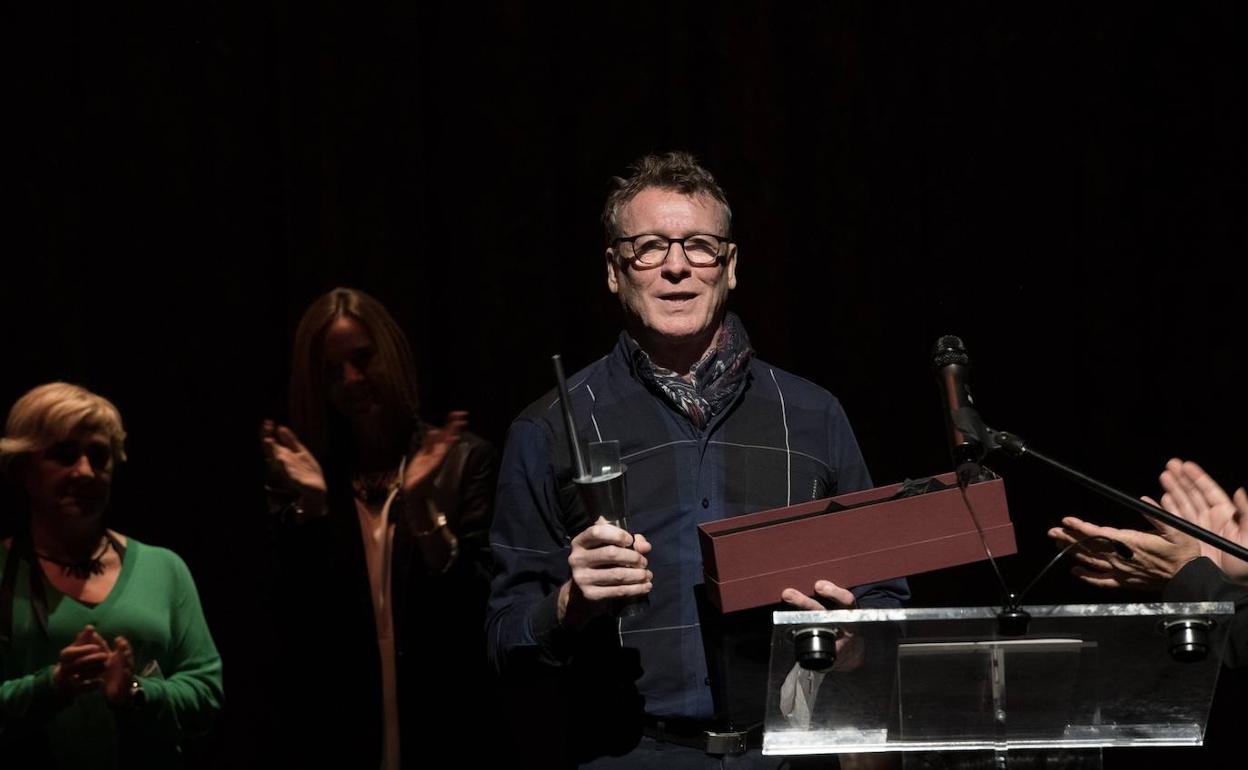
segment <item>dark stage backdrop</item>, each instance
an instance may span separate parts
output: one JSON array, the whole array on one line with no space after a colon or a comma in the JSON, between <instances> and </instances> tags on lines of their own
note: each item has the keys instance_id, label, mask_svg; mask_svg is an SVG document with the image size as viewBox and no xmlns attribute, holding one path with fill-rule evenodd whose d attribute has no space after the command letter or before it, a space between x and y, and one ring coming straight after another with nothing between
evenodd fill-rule
<instances>
[{"instance_id":1,"label":"dark stage backdrop","mask_svg":"<svg viewBox=\"0 0 1248 770\"><path fill-rule=\"evenodd\" d=\"M1165 459L1175 454L1200 460L1227 486L1247 477L1241 270L1248 233L1245 9L1235 2L1157 5L815 2L758 4L442 2L366 4L165 2L133 7L96 3L15 3L3 13L5 141L2 400L6 406L33 384L60 378L81 382L118 402L133 438L112 506L115 526L186 556L226 661L229 708L221 733L201 748L200 765L267 765L266 717L278 705L265 680L276 650L259 595L265 560L255 436L261 417L282 415L291 330L309 299L338 284L365 288L394 311L417 349L429 417L465 407L476 430L501 446L509 419L552 385L547 357L557 350L574 369L605 353L618 331L619 313L606 285L598 216L609 178L642 152L689 148L717 173L735 205L740 286L731 298L761 356L827 387L843 399L877 483L942 471L949 466L928 354L939 334L961 334L973 355L976 399L987 420L1128 491L1151 494ZM1043 532L1067 512L1110 523L1139 524L1040 470L1001 461L1022 550L1003 567L1017 587L1051 554ZM912 578L916 605L979 604L997 600L985 564ZM1041 584L1029 601L1110 600L1060 573ZM309 619L311 638L332 642L333 619ZM349 675L353 663L328 657L325 675Z\"/></svg>"}]
</instances>

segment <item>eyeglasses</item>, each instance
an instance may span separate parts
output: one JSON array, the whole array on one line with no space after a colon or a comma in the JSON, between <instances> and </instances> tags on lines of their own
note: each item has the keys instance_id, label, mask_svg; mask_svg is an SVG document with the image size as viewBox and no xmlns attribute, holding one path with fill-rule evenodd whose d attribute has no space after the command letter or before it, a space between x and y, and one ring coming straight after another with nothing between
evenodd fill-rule
<instances>
[{"instance_id":1,"label":"eyeglasses","mask_svg":"<svg viewBox=\"0 0 1248 770\"><path fill-rule=\"evenodd\" d=\"M709 234L694 234L681 238L671 238L656 234L642 234L613 239L612 243L621 257L631 262L634 268L643 269L658 267L664 263L669 255L672 244L680 244L688 262L694 267L705 267L717 265L723 258L727 245L732 242L728 237Z\"/></svg>"}]
</instances>

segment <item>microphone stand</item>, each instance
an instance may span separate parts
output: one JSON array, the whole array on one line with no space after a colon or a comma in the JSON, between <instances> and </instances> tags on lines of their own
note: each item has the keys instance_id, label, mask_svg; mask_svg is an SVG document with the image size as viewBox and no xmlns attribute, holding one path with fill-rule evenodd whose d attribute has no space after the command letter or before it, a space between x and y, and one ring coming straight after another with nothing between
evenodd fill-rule
<instances>
[{"instance_id":1,"label":"microphone stand","mask_svg":"<svg viewBox=\"0 0 1248 770\"><path fill-rule=\"evenodd\" d=\"M1011 456L1030 458L1046 466L1061 475L1108 499L1145 516L1162 521L1169 526L1236 558L1248 561L1248 549L1167 511L1136 498L1095 479L1029 447L1023 439L1015 434L984 427L991 441L987 443L988 450L1002 449Z\"/></svg>"},{"instance_id":2,"label":"microphone stand","mask_svg":"<svg viewBox=\"0 0 1248 770\"><path fill-rule=\"evenodd\" d=\"M937 340L933 355L933 363L946 405L947 426L959 486L973 517L966 491L969 484L984 478L985 469L979 464L987 454L1000 449L1015 457L1029 457L1101 496L1153 520L1161 522L1223 552L1248 562L1248 549L1167 511L1125 493L1030 448L1022 438L1012 433L993 430L985 424L973 405L963 369L970 364L962 340L951 334ZM1189 660L1202 659L1207 651L1208 621L1194 618L1182 618L1166 626L1171 639L1171 654L1178 659ZM1022 606L1022 597L1073 545L1065 549L1043 569L1021 595L1010 592L997 569L997 575L1006 594L1004 604L998 616L1000 634L1016 637L1025 633L1031 617ZM1129 558L1129 549L1123 544L1112 541L1119 553ZM988 556L996 571L995 561L989 551Z\"/></svg>"}]
</instances>

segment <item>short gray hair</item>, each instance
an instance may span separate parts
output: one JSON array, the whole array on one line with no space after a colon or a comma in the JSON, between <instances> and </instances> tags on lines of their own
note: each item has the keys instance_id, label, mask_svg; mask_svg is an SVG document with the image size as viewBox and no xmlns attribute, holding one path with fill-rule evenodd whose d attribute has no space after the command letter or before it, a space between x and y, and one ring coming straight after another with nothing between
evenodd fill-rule
<instances>
[{"instance_id":1,"label":"short gray hair","mask_svg":"<svg viewBox=\"0 0 1248 770\"><path fill-rule=\"evenodd\" d=\"M644 156L629 166L630 177L613 177L613 188L607 198L602 217L607 243L611 244L615 239L623 236L620 223L620 215L623 209L636 195L649 187L675 191L690 196L704 194L719 202L723 208L726 232L719 234L731 237L732 214L726 194L709 171L699 164L696 158L690 152L674 151L663 154L653 154Z\"/></svg>"}]
</instances>

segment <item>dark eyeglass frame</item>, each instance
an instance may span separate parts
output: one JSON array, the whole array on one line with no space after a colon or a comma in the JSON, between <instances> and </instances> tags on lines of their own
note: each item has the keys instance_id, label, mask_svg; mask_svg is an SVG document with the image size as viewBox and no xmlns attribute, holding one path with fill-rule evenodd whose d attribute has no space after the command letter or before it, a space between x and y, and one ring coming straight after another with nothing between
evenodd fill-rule
<instances>
[{"instance_id":1,"label":"dark eyeglass frame","mask_svg":"<svg viewBox=\"0 0 1248 770\"><path fill-rule=\"evenodd\" d=\"M640 270L646 270L661 267L670 256L672 245L679 243L687 261L694 267L710 267L722 264L725 258L728 246L734 243L731 237L712 233L694 233L682 238L672 238L659 233L641 233L635 235L619 237L611 241L612 246L621 259L629 262L633 269ZM668 241L667 249L662 259L652 264L639 264L639 259L636 255L636 240L645 237L655 237ZM701 237L710 237L720 241L720 246L713 261L703 263L690 258L685 246L686 241ZM630 242L635 255L631 257L623 255L618 246L624 242Z\"/></svg>"}]
</instances>

